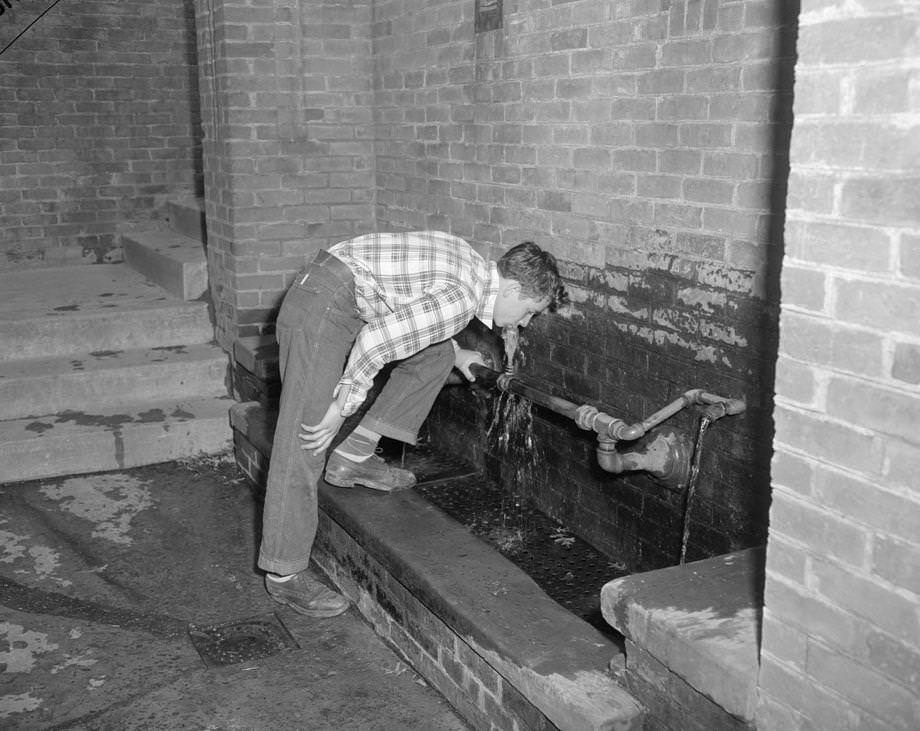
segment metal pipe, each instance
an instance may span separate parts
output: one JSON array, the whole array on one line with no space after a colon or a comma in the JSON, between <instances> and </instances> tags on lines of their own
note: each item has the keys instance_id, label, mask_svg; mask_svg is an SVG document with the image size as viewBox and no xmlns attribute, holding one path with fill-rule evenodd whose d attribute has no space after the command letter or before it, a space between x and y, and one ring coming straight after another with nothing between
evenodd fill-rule
<instances>
[{"instance_id":1,"label":"metal pipe","mask_svg":"<svg viewBox=\"0 0 920 731\"><path fill-rule=\"evenodd\" d=\"M503 373L498 379L498 385L502 390L511 392L524 397L532 402L545 407L559 414L575 420L577 417L579 406L565 399L548 394L526 383L518 377Z\"/></svg>"},{"instance_id":2,"label":"metal pipe","mask_svg":"<svg viewBox=\"0 0 920 731\"><path fill-rule=\"evenodd\" d=\"M715 418L742 413L747 408L743 400L726 398L697 389L689 390L669 404L655 412L640 422L630 424L586 404L578 405L565 399L548 394L527 383L519 376L507 373L499 373L489 368L475 364L470 367L477 381L486 387L496 386L502 390L518 394L561 415L573 419L582 429L593 430L604 440L623 441L632 441L643 436L651 429L690 405L702 405L713 408L710 417Z\"/></svg>"}]
</instances>

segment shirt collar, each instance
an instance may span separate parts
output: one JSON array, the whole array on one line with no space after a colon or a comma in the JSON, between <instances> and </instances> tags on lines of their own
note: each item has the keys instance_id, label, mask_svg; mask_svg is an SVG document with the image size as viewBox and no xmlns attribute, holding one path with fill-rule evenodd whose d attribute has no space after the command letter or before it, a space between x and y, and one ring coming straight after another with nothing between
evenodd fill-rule
<instances>
[{"instance_id":1,"label":"shirt collar","mask_svg":"<svg viewBox=\"0 0 920 731\"><path fill-rule=\"evenodd\" d=\"M493 324L493 320L494 308L499 289L499 275L496 262L489 262L490 274L489 281L484 290L476 316L481 321L490 329Z\"/></svg>"}]
</instances>

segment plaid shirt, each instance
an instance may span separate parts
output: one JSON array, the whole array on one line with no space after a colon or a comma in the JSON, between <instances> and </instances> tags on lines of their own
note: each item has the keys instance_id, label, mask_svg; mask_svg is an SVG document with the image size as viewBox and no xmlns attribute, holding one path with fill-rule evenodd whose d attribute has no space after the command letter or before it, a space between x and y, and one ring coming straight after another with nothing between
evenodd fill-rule
<instances>
[{"instance_id":1,"label":"plaid shirt","mask_svg":"<svg viewBox=\"0 0 920 731\"><path fill-rule=\"evenodd\" d=\"M359 313L366 324L359 332L336 392L347 389L343 414L347 416L355 412L364 401L375 376L385 363L410 357L431 344L452 338L476 316L490 327L498 288L497 266L485 260L460 238L443 232L421 232L366 235L334 245L327 251L347 265L354 275L356 301Z\"/></svg>"}]
</instances>

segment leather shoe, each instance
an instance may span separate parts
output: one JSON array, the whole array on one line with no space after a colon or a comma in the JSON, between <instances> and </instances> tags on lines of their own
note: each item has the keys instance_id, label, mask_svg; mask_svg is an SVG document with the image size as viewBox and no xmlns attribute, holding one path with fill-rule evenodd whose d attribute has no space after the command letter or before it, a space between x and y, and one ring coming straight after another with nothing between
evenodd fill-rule
<instances>
[{"instance_id":1,"label":"leather shoe","mask_svg":"<svg viewBox=\"0 0 920 731\"><path fill-rule=\"evenodd\" d=\"M284 582L275 581L266 576L265 581L266 590L274 601L287 606L301 614L312 617L332 617L343 613L348 607L348 601L345 597L312 578L305 571L297 574L292 578Z\"/></svg>"},{"instance_id":2,"label":"leather shoe","mask_svg":"<svg viewBox=\"0 0 920 731\"><path fill-rule=\"evenodd\" d=\"M358 485L384 492L392 492L412 487L417 482L414 474L410 471L390 466L380 457L373 455L366 460L358 462L349 459L334 451L328 460L325 472L325 479L329 484L339 487L352 487Z\"/></svg>"}]
</instances>

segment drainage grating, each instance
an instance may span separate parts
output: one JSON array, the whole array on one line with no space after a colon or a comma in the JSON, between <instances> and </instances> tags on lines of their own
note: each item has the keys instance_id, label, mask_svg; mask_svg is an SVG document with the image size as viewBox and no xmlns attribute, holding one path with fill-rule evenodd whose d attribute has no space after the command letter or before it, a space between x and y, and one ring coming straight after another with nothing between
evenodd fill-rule
<instances>
[{"instance_id":1,"label":"drainage grating","mask_svg":"<svg viewBox=\"0 0 920 731\"><path fill-rule=\"evenodd\" d=\"M526 573L555 601L609 637L616 638L617 634L603 618L600 607L600 591L605 583L628 573L624 566L617 564L538 510L525 498L514 496L481 477L474 479L461 479L426 485L416 485L416 491L492 546Z\"/></svg>"},{"instance_id":2,"label":"drainage grating","mask_svg":"<svg viewBox=\"0 0 920 731\"><path fill-rule=\"evenodd\" d=\"M299 649L299 645L284 625L278 614L272 613L237 621L213 625L201 625L189 624L188 633L191 641L207 667L225 666L266 657L288 649Z\"/></svg>"},{"instance_id":3,"label":"drainage grating","mask_svg":"<svg viewBox=\"0 0 920 731\"><path fill-rule=\"evenodd\" d=\"M605 621L600 604L601 589L607 582L629 573L625 566L613 561L541 511L519 490L501 487L460 460L436 452L426 443L412 447L385 439L381 443L381 454L390 464L412 470L416 477L415 491L493 547L535 581L551 598L610 638L619 640L620 635Z\"/></svg>"},{"instance_id":4,"label":"drainage grating","mask_svg":"<svg viewBox=\"0 0 920 731\"><path fill-rule=\"evenodd\" d=\"M411 470L416 477L417 485L429 485L463 477L475 477L480 473L461 461L446 455L438 454L427 445L421 444L413 447L384 438L381 442L381 456L394 466L398 466Z\"/></svg>"},{"instance_id":5,"label":"drainage grating","mask_svg":"<svg viewBox=\"0 0 920 731\"><path fill-rule=\"evenodd\" d=\"M628 573L624 565L614 562L537 509L528 498L510 489L504 489L457 460L438 455L425 445L398 451L387 450L384 456L394 465L400 464L416 474L418 481L414 490L487 542L526 573L555 601L611 638L619 637L602 616L600 605L600 591L605 583Z\"/></svg>"}]
</instances>

